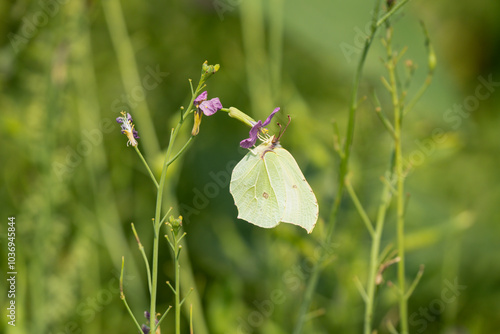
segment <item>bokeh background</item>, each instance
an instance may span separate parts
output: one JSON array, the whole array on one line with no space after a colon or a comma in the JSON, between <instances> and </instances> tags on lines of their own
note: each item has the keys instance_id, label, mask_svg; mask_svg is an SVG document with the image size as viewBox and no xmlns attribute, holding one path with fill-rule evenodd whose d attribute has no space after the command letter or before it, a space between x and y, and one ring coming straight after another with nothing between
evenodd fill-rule
<instances>
[{"instance_id":1,"label":"bokeh background","mask_svg":"<svg viewBox=\"0 0 500 334\"><path fill-rule=\"evenodd\" d=\"M189 77L196 83L204 60L222 67L208 82L209 97L219 96L225 107L235 106L257 119L263 119L278 105L284 110L277 120L284 122L288 113L294 118L281 143L293 154L319 199L320 220L312 234L289 224L268 231L236 219L237 212L227 186L231 169L244 153L237 147L249 129L222 113L203 119L200 133L186 154L170 169L165 204L185 217L186 242L182 255L182 289L196 288L185 305L193 305L195 333L291 333L315 259L325 237L325 225L337 187L338 160L333 149L332 119L344 134L353 75L373 3L364 1L232 0L145 1L18 0L0 2L0 116L1 206L0 249L2 272L6 272L7 217L16 216L17 253L16 328L7 325L6 279L0 279L1 333L128 333L136 331L119 297L118 280L122 254L126 260L125 278L127 299L140 322L149 306L144 265L129 225L134 222L149 255L151 251L151 219L154 215L155 191L141 163L114 121L122 109L132 112L141 139L139 145L158 176L171 127L179 120L179 107L190 101ZM411 59L418 67L409 93L413 95L426 76L427 56L419 19L425 22L439 62L431 87L404 121L404 155L414 163L405 188L410 195L407 215L407 276L410 281L423 263L426 270L409 303L411 333L496 333L500 325L500 209L499 143L500 69L500 3L493 1L458 2L421 0L411 2L393 18L396 49L408 48L403 60ZM332 245L327 246L332 256L321 275L304 333L360 333L365 309L353 278L366 282L370 242L367 231L348 197L343 202ZM374 113L373 90L389 111L389 97L379 78L385 74L381 33L372 45L360 89L360 97L367 96L358 111L351 163L352 182L369 215L375 216L382 184L379 179L389 164L391 140ZM387 318L397 323L397 295L386 283L395 279L395 267L388 268L378 291L374 327L385 334ZM159 283L173 279L172 260L166 241L161 243ZM395 242L395 217L392 208L384 228L383 247ZM159 284L159 311L173 303L173 296L166 284ZM188 120L178 143L188 139L192 120ZM162 333L173 333L171 315L162 326ZM433 130L445 132L444 140L432 140ZM449 295L449 284L461 286ZM186 315L182 333L188 332Z\"/></svg>"}]
</instances>

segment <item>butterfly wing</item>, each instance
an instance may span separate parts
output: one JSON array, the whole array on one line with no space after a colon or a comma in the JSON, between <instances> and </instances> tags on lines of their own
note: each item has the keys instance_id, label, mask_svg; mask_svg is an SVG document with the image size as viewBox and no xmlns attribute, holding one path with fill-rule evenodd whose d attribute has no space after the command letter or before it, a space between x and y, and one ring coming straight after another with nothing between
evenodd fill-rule
<instances>
[{"instance_id":1,"label":"butterfly wing","mask_svg":"<svg viewBox=\"0 0 500 334\"><path fill-rule=\"evenodd\" d=\"M230 192L233 197L238 210L238 217L263 228L271 228L278 225L283 215L284 205L283 190L274 188L274 180L279 174L279 165L275 162L268 163L265 159L262 158L261 151L256 149L254 152L250 151L246 155L235 167L232 173L230 185Z\"/></svg>"},{"instance_id":2,"label":"butterfly wing","mask_svg":"<svg viewBox=\"0 0 500 334\"><path fill-rule=\"evenodd\" d=\"M285 200L283 214L280 221L293 224L303 227L309 233L311 233L318 219L319 209L316 198L311 188L292 155L285 149L279 147L265 154L265 160L268 165L276 165L276 169L279 171L277 176L270 179L274 189L278 189L278 198L282 197ZM279 182L281 185L274 185Z\"/></svg>"}]
</instances>

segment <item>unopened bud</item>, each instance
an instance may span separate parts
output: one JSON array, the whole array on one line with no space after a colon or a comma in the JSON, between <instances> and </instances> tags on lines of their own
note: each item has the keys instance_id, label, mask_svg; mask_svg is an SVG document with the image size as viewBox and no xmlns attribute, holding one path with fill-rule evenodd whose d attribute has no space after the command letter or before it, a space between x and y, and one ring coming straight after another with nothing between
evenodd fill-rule
<instances>
[{"instance_id":1,"label":"unopened bud","mask_svg":"<svg viewBox=\"0 0 500 334\"><path fill-rule=\"evenodd\" d=\"M171 215L169 218L169 224L172 228L173 231L176 236L178 232L182 225L182 216L180 216L177 218L175 218Z\"/></svg>"},{"instance_id":2,"label":"unopened bud","mask_svg":"<svg viewBox=\"0 0 500 334\"><path fill-rule=\"evenodd\" d=\"M254 119L249 116L238 109L230 106L228 115L231 117L236 119L244 123L250 127L254 127L253 126L256 122Z\"/></svg>"},{"instance_id":3,"label":"unopened bud","mask_svg":"<svg viewBox=\"0 0 500 334\"><path fill-rule=\"evenodd\" d=\"M433 48L431 44L429 44L429 48L428 63L429 69L432 73L433 72L437 64L437 59Z\"/></svg>"},{"instance_id":4,"label":"unopened bud","mask_svg":"<svg viewBox=\"0 0 500 334\"><path fill-rule=\"evenodd\" d=\"M220 66L219 64L213 65L208 65L208 63L209 62L205 61L202 66L202 69L200 82L203 83L207 80L208 80L210 76L217 72L220 68Z\"/></svg>"}]
</instances>

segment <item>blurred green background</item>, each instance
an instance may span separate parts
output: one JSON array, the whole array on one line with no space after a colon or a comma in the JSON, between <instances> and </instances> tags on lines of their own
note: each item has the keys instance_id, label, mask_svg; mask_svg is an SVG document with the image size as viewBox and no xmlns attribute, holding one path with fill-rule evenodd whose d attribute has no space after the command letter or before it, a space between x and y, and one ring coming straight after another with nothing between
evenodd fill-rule
<instances>
[{"instance_id":1,"label":"blurred green background","mask_svg":"<svg viewBox=\"0 0 500 334\"><path fill-rule=\"evenodd\" d=\"M319 199L320 220L310 236L297 226L283 225L268 231L236 219L237 212L227 186L231 170L244 153L237 145L248 133L248 128L221 113L203 118L200 133L182 160L172 165L165 204L184 216L187 242L183 251L182 288L196 287L185 305L194 304L195 333L291 333L310 272L325 235L325 224L337 186L338 160L333 150L332 119L336 120L344 134L352 79L373 3L365 1L232 0L140 1L19 0L0 3L0 68L1 204L0 251L2 272L6 272L7 217L16 216L17 252L16 328L7 325L7 280L1 279L2 333L128 333L136 331L119 297L118 280L122 254L126 258L125 293L139 321L149 305L144 265L129 225L134 222L148 255L151 251L151 219L154 215L155 191L142 164L114 121L122 109L131 111L141 138L138 144L158 176L171 127L178 121L180 107L190 101L189 77L197 83L202 62L219 63L222 69L208 81L209 98L219 96L225 107L234 106L261 120L277 106L282 107L281 122L290 114L293 120L281 143L293 154ZM500 3L492 1L467 2L414 0L391 20L395 28L395 48L409 47L403 59L419 64L410 93L414 93L426 76L426 51L419 19L426 23L439 63L431 88L404 121L404 155L416 165L408 175L406 191L411 195L407 215L407 277L412 280L422 263L426 271L409 303L410 333L496 333L500 325L500 210L499 142L500 70ZM355 276L366 282L370 239L350 199L345 197L335 233L331 260L322 272L304 333L360 333L365 306L354 284ZM352 182L369 215L375 216L382 184L379 178L388 166L391 140L375 115L370 97L359 105L351 162ZM385 53L377 37L367 61L359 96L370 96L375 89L389 111L389 98L379 78L386 73L380 59ZM397 294L384 283L379 289L373 327L387 334L386 320L397 322ZM172 262L167 243L162 240L160 254L159 312L173 303L173 295L164 282L173 279ZM383 246L395 241L395 217L392 209L384 230ZM171 314L162 327L162 333L173 333ZM385 281L396 280L395 266L384 274ZM188 137L192 120L188 120L178 144ZM451 283L461 285L452 296L444 293ZM445 132L444 140L432 140L433 130ZM183 333L189 331L185 315Z\"/></svg>"}]
</instances>

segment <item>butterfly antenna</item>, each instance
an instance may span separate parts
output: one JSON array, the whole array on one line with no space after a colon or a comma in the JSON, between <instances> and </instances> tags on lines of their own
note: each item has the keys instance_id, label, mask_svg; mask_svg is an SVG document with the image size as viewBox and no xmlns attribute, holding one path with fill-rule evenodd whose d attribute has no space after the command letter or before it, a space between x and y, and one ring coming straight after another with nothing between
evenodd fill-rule
<instances>
[{"instance_id":1,"label":"butterfly antenna","mask_svg":"<svg viewBox=\"0 0 500 334\"><path fill-rule=\"evenodd\" d=\"M291 117L292 116L288 115L288 122L287 124L283 129L280 123L277 123L277 124L280 128L280 129L278 136L272 141L274 142L278 142L287 129L289 125L291 122Z\"/></svg>"}]
</instances>

